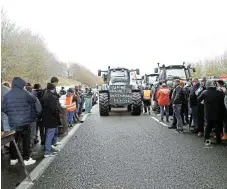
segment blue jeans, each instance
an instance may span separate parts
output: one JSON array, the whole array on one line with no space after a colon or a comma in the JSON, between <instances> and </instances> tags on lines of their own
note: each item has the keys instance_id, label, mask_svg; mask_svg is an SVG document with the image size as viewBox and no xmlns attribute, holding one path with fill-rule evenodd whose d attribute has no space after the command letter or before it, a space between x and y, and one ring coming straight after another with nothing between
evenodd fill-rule
<instances>
[{"instance_id":1,"label":"blue jeans","mask_svg":"<svg viewBox=\"0 0 227 189\"><path fill-rule=\"evenodd\" d=\"M54 146L57 142L58 136L58 125L55 129L55 132L54 137L52 141L52 143Z\"/></svg>"},{"instance_id":2,"label":"blue jeans","mask_svg":"<svg viewBox=\"0 0 227 189\"><path fill-rule=\"evenodd\" d=\"M90 113L91 112L92 104L92 98L85 98L85 112Z\"/></svg>"},{"instance_id":3,"label":"blue jeans","mask_svg":"<svg viewBox=\"0 0 227 189\"><path fill-rule=\"evenodd\" d=\"M46 133L45 148L45 152L47 152L51 153L52 151L52 142L54 138L56 132L56 128L48 128L46 129Z\"/></svg>"},{"instance_id":4,"label":"blue jeans","mask_svg":"<svg viewBox=\"0 0 227 189\"><path fill-rule=\"evenodd\" d=\"M183 130L183 125L181 115L181 106L183 105L179 104L175 104L175 106L173 106L174 113L177 120L177 129L179 130Z\"/></svg>"},{"instance_id":5,"label":"blue jeans","mask_svg":"<svg viewBox=\"0 0 227 189\"><path fill-rule=\"evenodd\" d=\"M192 119L194 124L194 128L197 130L198 129L197 118L197 112L198 106L197 105L195 106L191 106Z\"/></svg>"},{"instance_id":6,"label":"blue jeans","mask_svg":"<svg viewBox=\"0 0 227 189\"><path fill-rule=\"evenodd\" d=\"M167 119L169 116L169 106L161 106L160 104L160 112L162 120L164 117L164 111L166 114ZM165 109L164 110L164 108L165 108Z\"/></svg>"},{"instance_id":7,"label":"blue jeans","mask_svg":"<svg viewBox=\"0 0 227 189\"><path fill-rule=\"evenodd\" d=\"M1 112L1 118L3 126L4 131L10 131L11 130L9 126L8 120L8 116L3 112Z\"/></svg>"},{"instance_id":8,"label":"blue jeans","mask_svg":"<svg viewBox=\"0 0 227 189\"><path fill-rule=\"evenodd\" d=\"M76 113L78 113L80 108L80 104L77 105Z\"/></svg>"},{"instance_id":9,"label":"blue jeans","mask_svg":"<svg viewBox=\"0 0 227 189\"><path fill-rule=\"evenodd\" d=\"M71 125L72 125L73 119L73 118L75 111L71 112L68 112L67 116L68 114L68 124Z\"/></svg>"}]
</instances>

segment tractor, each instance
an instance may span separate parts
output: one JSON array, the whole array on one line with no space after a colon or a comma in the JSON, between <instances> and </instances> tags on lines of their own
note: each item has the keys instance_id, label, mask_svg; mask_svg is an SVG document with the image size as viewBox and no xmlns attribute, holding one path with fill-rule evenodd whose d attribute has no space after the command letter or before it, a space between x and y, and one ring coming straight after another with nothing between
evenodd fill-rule
<instances>
[{"instance_id":1,"label":"tractor","mask_svg":"<svg viewBox=\"0 0 227 189\"><path fill-rule=\"evenodd\" d=\"M192 78L191 70L194 72L196 72L195 68L192 68L190 64L187 66L186 67L184 61L182 65L172 65L166 66L163 64L160 68L159 64L160 65L158 62L158 68L156 68L155 67L154 72L159 75L156 82L154 82L154 85L156 89L155 91L154 101L156 101L157 103L156 97L156 93L160 86L160 83L164 81L166 82L167 86L170 86L168 87L173 88L173 84L176 79L182 80L186 82L189 82ZM154 111L158 113L159 111L159 107L156 102L152 108L153 110ZM170 113L172 114L172 109L170 109Z\"/></svg>"},{"instance_id":2,"label":"tractor","mask_svg":"<svg viewBox=\"0 0 227 189\"><path fill-rule=\"evenodd\" d=\"M104 72L103 77L105 84L107 84L108 88L103 89L99 90L99 108L100 116L108 116L110 111L111 111L111 108L123 108L127 107L127 111L131 112L131 115L140 115L141 113L142 100L141 97L141 92L136 82L136 75L139 75L139 69L132 70L125 68L120 67L112 68L109 66L107 71L98 70L98 76L101 76L102 72L103 74Z\"/></svg>"},{"instance_id":3,"label":"tractor","mask_svg":"<svg viewBox=\"0 0 227 189\"><path fill-rule=\"evenodd\" d=\"M149 86L151 89L151 85L152 86L154 82L156 82L159 75L160 74L155 73L153 74L146 74L143 76L142 77L143 81L143 85L145 86Z\"/></svg>"}]
</instances>

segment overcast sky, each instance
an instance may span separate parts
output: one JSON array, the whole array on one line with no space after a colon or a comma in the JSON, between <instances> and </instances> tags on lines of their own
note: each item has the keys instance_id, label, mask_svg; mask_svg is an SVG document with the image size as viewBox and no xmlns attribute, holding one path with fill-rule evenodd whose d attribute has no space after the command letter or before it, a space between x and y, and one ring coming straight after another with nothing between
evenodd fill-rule
<instances>
[{"instance_id":1,"label":"overcast sky","mask_svg":"<svg viewBox=\"0 0 227 189\"><path fill-rule=\"evenodd\" d=\"M158 62L168 64L179 64L183 62L196 61L222 54L227 48L227 26L226 22L227 14L226 8L227 1L225 0L163 0L136 0L138 1L130 0L63 0L59 1L55 0L5 0L4 4L4 8L10 18L15 21L18 25L31 30L43 36L50 50L56 54L60 60L67 61L75 61L87 67L96 74L98 68L106 69L108 65L135 68L139 67L143 73L151 73Z\"/></svg>"}]
</instances>

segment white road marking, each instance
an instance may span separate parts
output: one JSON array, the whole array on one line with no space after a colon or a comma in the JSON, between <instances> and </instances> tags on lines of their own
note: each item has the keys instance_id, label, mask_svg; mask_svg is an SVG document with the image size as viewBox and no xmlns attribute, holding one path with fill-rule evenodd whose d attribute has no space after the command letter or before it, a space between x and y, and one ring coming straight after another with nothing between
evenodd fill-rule
<instances>
[{"instance_id":1,"label":"white road marking","mask_svg":"<svg viewBox=\"0 0 227 189\"><path fill-rule=\"evenodd\" d=\"M156 121L160 124L166 127L168 127L168 125L164 123L159 121L157 118L154 117L150 117Z\"/></svg>"},{"instance_id":2,"label":"white road marking","mask_svg":"<svg viewBox=\"0 0 227 189\"><path fill-rule=\"evenodd\" d=\"M44 158L34 169L30 174L32 181L38 180L44 172L50 165L57 156L52 157ZM68 135L66 135L61 141L61 145L57 148L60 149L60 150L64 148L64 147L72 137L81 125L82 124L77 124L79 125L76 125L69 131ZM26 177L26 179L20 183L20 185L15 189L28 189L32 188L33 184L34 183L29 182ZM85 121L87 117L90 114L85 114L82 120Z\"/></svg>"}]
</instances>

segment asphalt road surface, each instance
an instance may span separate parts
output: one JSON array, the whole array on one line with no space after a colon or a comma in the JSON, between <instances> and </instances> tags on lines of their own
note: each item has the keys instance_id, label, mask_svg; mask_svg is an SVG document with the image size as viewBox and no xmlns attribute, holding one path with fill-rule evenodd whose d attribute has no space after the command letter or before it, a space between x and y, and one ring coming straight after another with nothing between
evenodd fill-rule
<instances>
[{"instance_id":1,"label":"asphalt road surface","mask_svg":"<svg viewBox=\"0 0 227 189\"><path fill-rule=\"evenodd\" d=\"M69 142L36 183L34 184L33 189L78 189L82 188L89 189L118 189L122 188L127 189L135 189L133 188L146 189L227 189L227 150L222 146L215 146L212 148L204 148L203 139L187 132L184 134L176 134L173 130L169 130L165 127L153 119L149 115L131 116L127 113L114 112L108 117L100 117L98 113L98 105L93 110L93 112L80 127Z\"/></svg>"}]
</instances>

